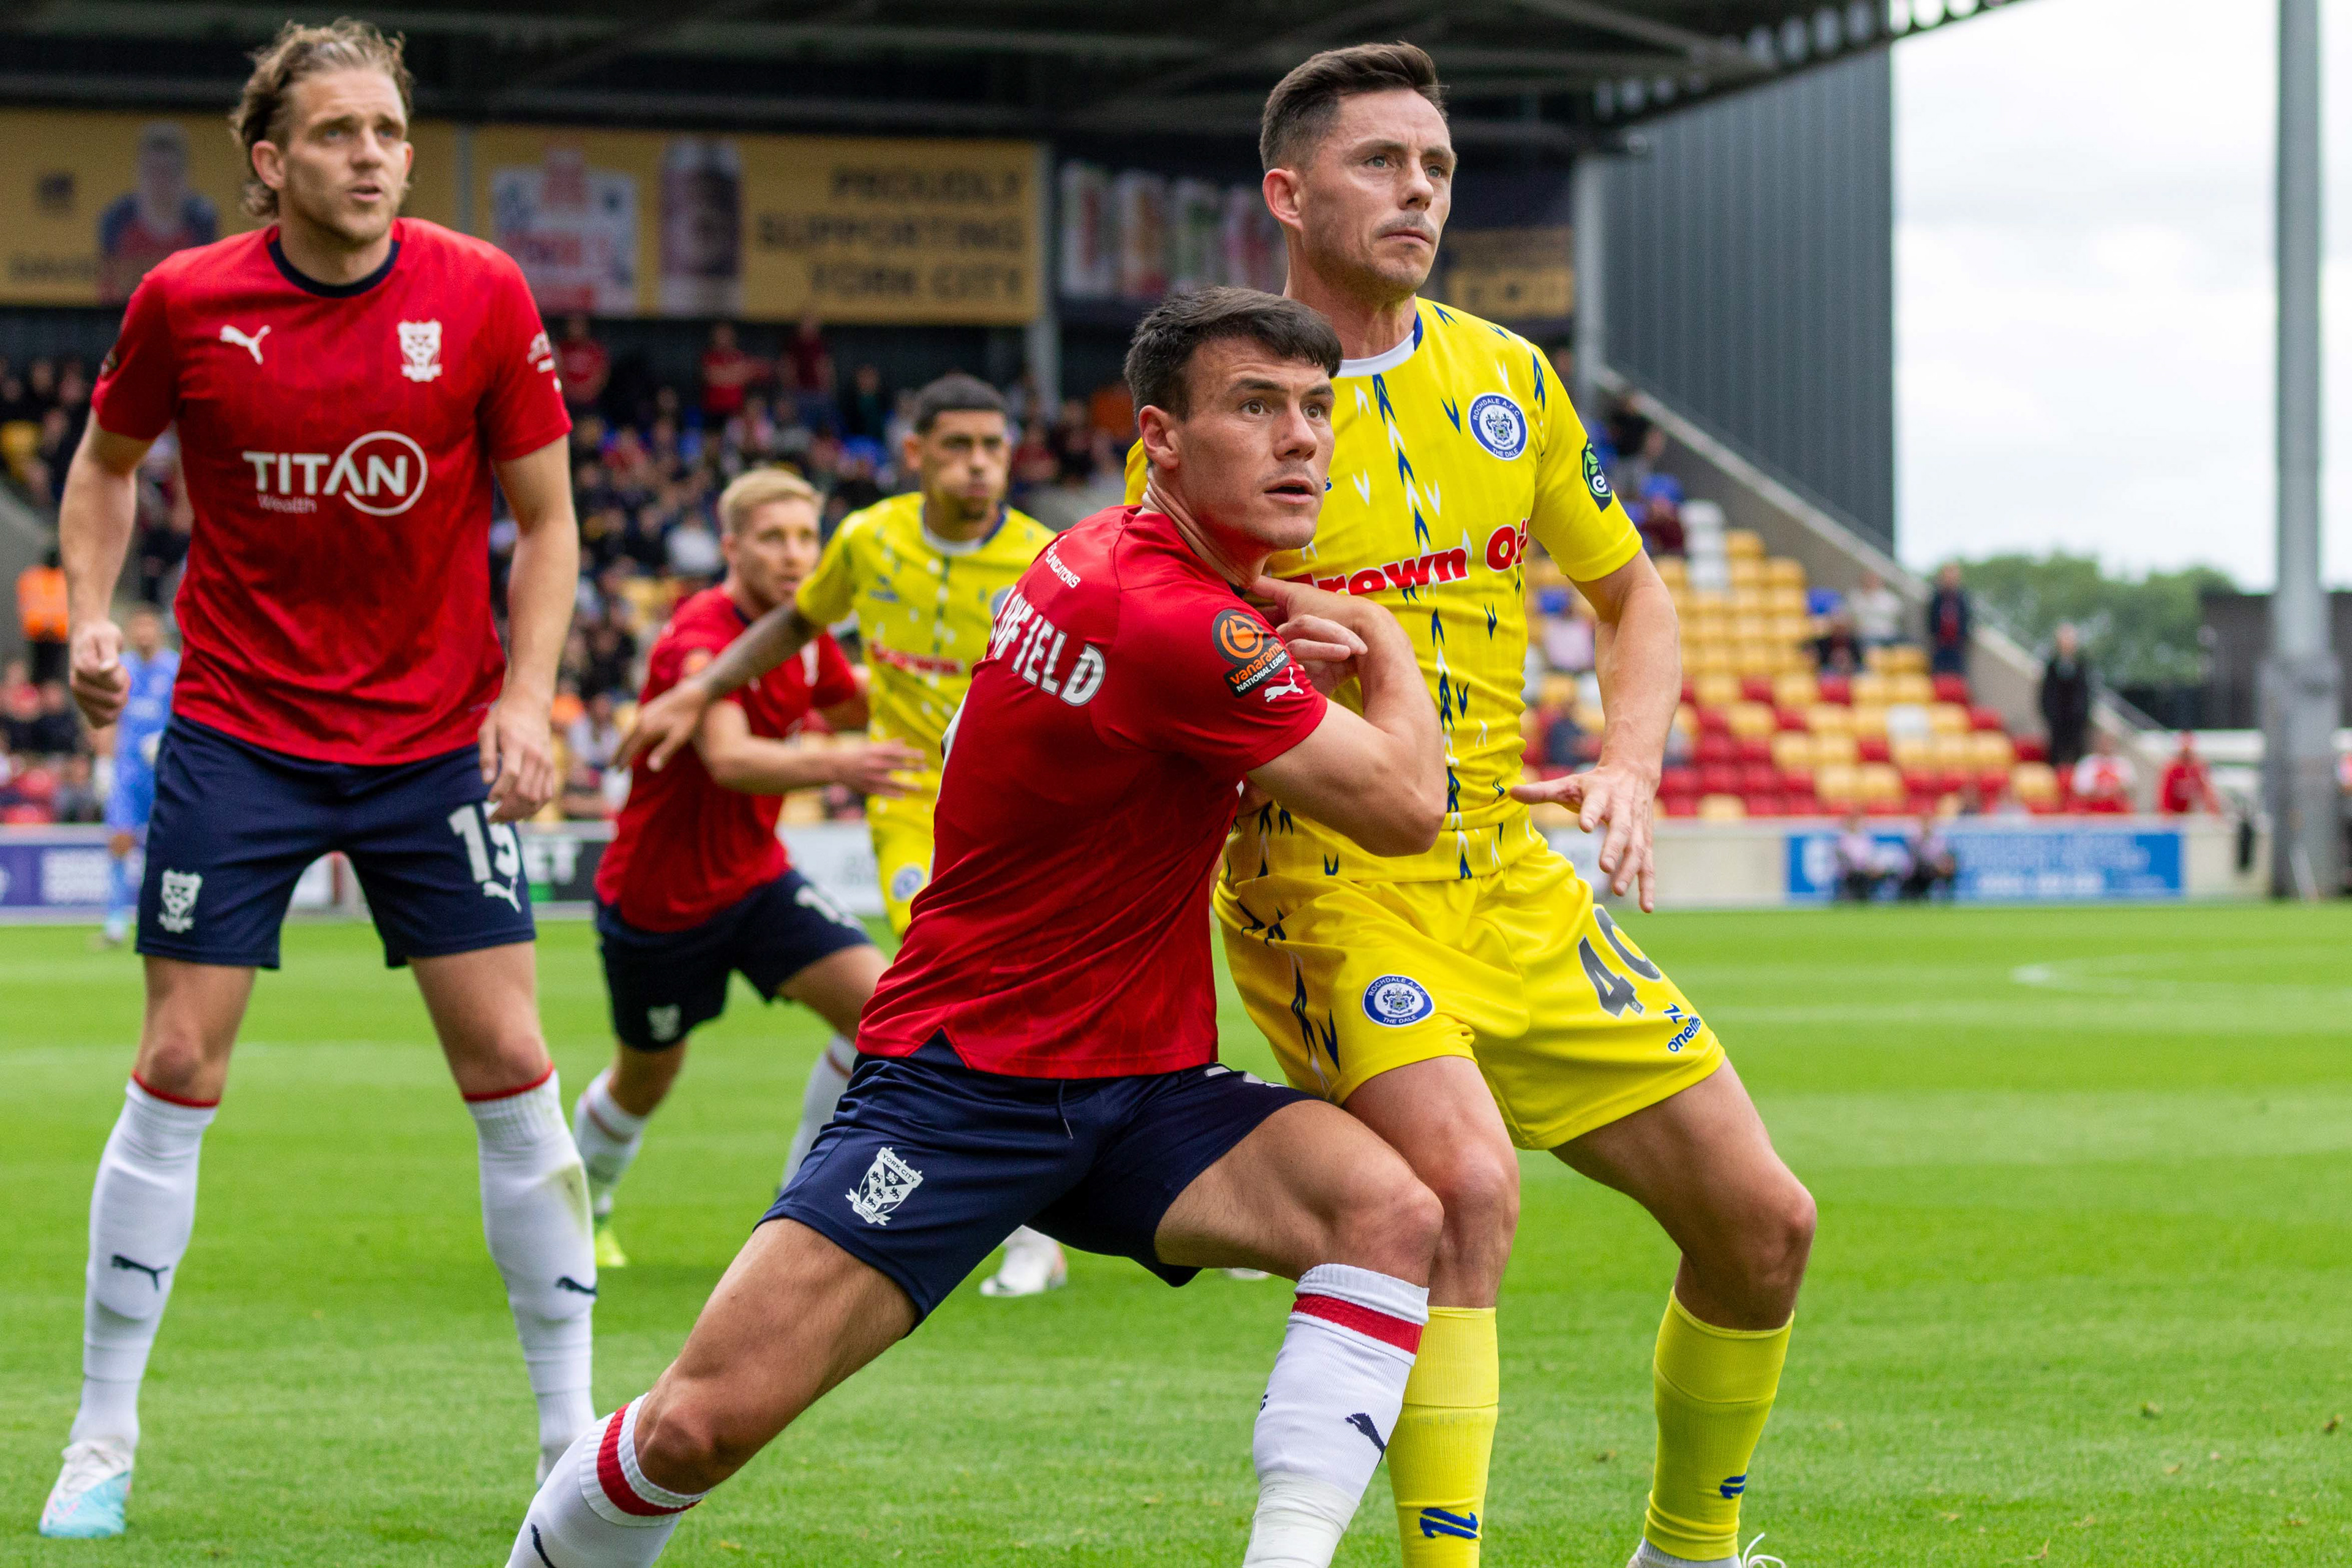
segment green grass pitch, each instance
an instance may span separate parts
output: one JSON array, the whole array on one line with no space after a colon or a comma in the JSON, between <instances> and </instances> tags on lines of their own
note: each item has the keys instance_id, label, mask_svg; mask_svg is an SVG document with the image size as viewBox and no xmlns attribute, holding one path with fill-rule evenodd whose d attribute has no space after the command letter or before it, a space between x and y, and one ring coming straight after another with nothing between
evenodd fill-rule
<instances>
[{"instance_id":1,"label":"green grass pitch","mask_svg":"<svg viewBox=\"0 0 2352 1568\"><path fill-rule=\"evenodd\" d=\"M1916 910L1658 917L1635 929L1725 1036L1790 1163L1819 1196L1822 1226L1777 1414L1753 1470L1746 1519L1792 1567L2036 1563L2147 1567L2351 1563L2352 1383L2352 906L2031 910ZM86 952L81 930L0 930L0 1563L498 1563L530 1488L531 1406L478 1216L471 1134L406 977L386 973L364 927L291 928L283 973L262 980L204 1165L199 1226L150 1373L131 1535L117 1543L41 1542L32 1530L74 1406L88 1186L117 1101L141 1008L135 960ZM1234 1564L1251 1504L1248 1429L1288 1292L1213 1276L1175 1293L1125 1262L1079 1258L1070 1289L1046 1299L992 1303L968 1286L921 1331L834 1395L683 1526L669 1563ZM1530 1155L1522 1232L1503 1302L1504 1395L1486 1562L1618 1568L1634 1542L1651 1448L1647 1358L1673 1259L1633 1205ZM819 1026L739 996L708 1032L624 1194L619 1223L635 1266L607 1276L597 1327L599 1408L639 1392L672 1353L772 1183ZM571 922L543 931L544 1018L571 1092L608 1052L591 932ZM1349 1565L1396 1562L1384 1481L1377 1481L1340 1555ZM1265 1069L1265 1050L1227 994L1228 1059Z\"/></svg>"}]
</instances>

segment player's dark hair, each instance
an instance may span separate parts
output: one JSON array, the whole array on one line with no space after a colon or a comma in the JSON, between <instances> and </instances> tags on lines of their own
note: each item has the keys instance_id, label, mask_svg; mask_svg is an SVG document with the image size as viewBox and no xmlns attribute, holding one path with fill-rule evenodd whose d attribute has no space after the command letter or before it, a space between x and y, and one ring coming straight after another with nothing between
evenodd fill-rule
<instances>
[{"instance_id":1,"label":"player's dark hair","mask_svg":"<svg viewBox=\"0 0 2352 1568\"><path fill-rule=\"evenodd\" d=\"M1216 287L1171 296L1150 312L1137 328L1125 362L1125 377L1138 410L1153 405L1182 418L1189 411L1188 367L1196 352L1207 342L1236 338L1253 340L1278 358L1318 363L1330 375L1339 373L1343 352L1335 330L1318 312L1294 300L1245 288Z\"/></svg>"},{"instance_id":2,"label":"player's dark hair","mask_svg":"<svg viewBox=\"0 0 2352 1568\"><path fill-rule=\"evenodd\" d=\"M983 380L964 372L950 372L921 388L915 400L913 427L918 435L929 435L939 415L958 412L993 412L1001 415L1006 412L1006 404L1002 393Z\"/></svg>"},{"instance_id":3,"label":"player's dark hair","mask_svg":"<svg viewBox=\"0 0 2352 1568\"><path fill-rule=\"evenodd\" d=\"M262 140L282 144L287 132L291 89L303 79L326 72L357 68L380 70L393 81L400 96L404 115L413 115L413 79L404 59L404 37L386 35L372 24L345 17L321 26L287 23L271 42L253 54L254 68L228 122L243 153L245 167L241 201L246 213L261 219L278 216L278 195L261 181L252 167L252 149Z\"/></svg>"},{"instance_id":4,"label":"player's dark hair","mask_svg":"<svg viewBox=\"0 0 2352 1568\"><path fill-rule=\"evenodd\" d=\"M1268 96L1262 113L1260 148L1263 168L1295 167L1308 157L1334 121L1342 100L1370 92L1402 89L1418 92L1444 115L1444 96L1433 58L1417 45L1402 43L1366 44L1318 52L1288 72Z\"/></svg>"}]
</instances>

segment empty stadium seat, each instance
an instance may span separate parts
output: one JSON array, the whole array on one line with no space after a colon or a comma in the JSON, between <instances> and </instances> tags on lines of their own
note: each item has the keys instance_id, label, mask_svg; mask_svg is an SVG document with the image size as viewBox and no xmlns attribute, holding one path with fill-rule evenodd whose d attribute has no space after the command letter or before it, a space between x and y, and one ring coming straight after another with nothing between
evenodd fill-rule
<instances>
[{"instance_id":1,"label":"empty stadium seat","mask_svg":"<svg viewBox=\"0 0 2352 1568\"><path fill-rule=\"evenodd\" d=\"M1967 708L1958 704L1939 700L1928 706L1926 710L1930 729L1937 733L1951 734L1964 733L1973 727L1970 714Z\"/></svg>"},{"instance_id":2,"label":"empty stadium seat","mask_svg":"<svg viewBox=\"0 0 2352 1568\"><path fill-rule=\"evenodd\" d=\"M1738 795L1728 794L1710 794L1701 797L1696 814L1701 820L1719 822L1732 822L1743 820L1747 815L1743 802Z\"/></svg>"},{"instance_id":3,"label":"empty stadium seat","mask_svg":"<svg viewBox=\"0 0 2352 1568\"><path fill-rule=\"evenodd\" d=\"M1704 762L1698 769L1700 792L1704 795L1735 795L1741 787L1740 769L1735 762Z\"/></svg>"},{"instance_id":4,"label":"empty stadium seat","mask_svg":"<svg viewBox=\"0 0 2352 1568\"><path fill-rule=\"evenodd\" d=\"M2010 785L2021 802L2035 811L2056 810L2063 800L2058 780L2053 769L2045 763L2034 762L2017 764L2010 774Z\"/></svg>"},{"instance_id":5,"label":"empty stadium seat","mask_svg":"<svg viewBox=\"0 0 2352 1568\"><path fill-rule=\"evenodd\" d=\"M1850 678L1848 700L1857 707L1864 706L1883 708L1890 701L1891 696L1886 679L1884 675L1874 672L1863 672Z\"/></svg>"},{"instance_id":6,"label":"empty stadium seat","mask_svg":"<svg viewBox=\"0 0 2352 1568\"><path fill-rule=\"evenodd\" d=\"M1784 730L1774 735L1770 743L1773 759L1777 764L1784 768L1811 768L1817 762L1816 739L1810 731Z\"/></svg>"},{"instance_id":7,"label":"empty stadium seat","mask_svg":"<svg viewBox=\"0 0 2352 1568\"><path fill-rule=\"evenodd\" d=\"M1834 674L1822 674L1817 678L1818 696L1822 702L1835 704L1849 704L1853 701L1852 682L1849 677Z\"/></svg>"},{"instance_id":8,"label":"empty stadium seat","mask_svg":"<svg viewBox=\"0 0 2352 1568\"><path fill-rule=\"evenodd\" d=\"M2000 732L2005 732L2006 727L2004 719L1998 710L1982 707L1969 709L1969 715L1970 727L1975 730Z\"/></svg>"},{"instance_id":9,"label":"empty stadium seat","mask_svg":"<svg viewBox=\"0 0 2352 1568\"><path fill-rule=\"evenodd\" d=\"M1851 764L1859 760L1860 751L1856 738L1850 734L1840 732L1816 732L1814 736L1814 757L1817 765L1827 765L1834 763Z\"/></svg>"},{"instance_id":10,"label":"empty stadium seat","mask_svg":"<svg viewBox=\"0 0 2352 1568\"><path fill-rule=\"evenodd\" d=\"M1874 736L1884 737L1887 732L1887 710L1882 706L1869 705L1857 700L1851 710L1850 729L1858 736Z\"/></svg>"},{"instance_id":11,"label":"empty stadium seat","mask_svg":"<svg viewBox=\"0 0 2352 1568\"><path fill-rule=\"evenodd\" d=\"M1745 814L1749 818L1760 817L1774 818L1786 815L1782 797L1776 794L1759 794L1746 795L1742 798Z\"/></svg>"},{"instance_id":12,"label":"empty stadium seat","mask_svg":"<svg viewBox=\"0 0 2352 1568\"><path fill-rule=\"evenodd\" d=\"M1746 529L1727 529L1723 535L1724 554L1730 560L1735 561L1745 559L1761 562L1766 554L1761 536L1754 531Z\"/></svg>"},{"instance_id":13,"label":"empty stadium seat","mask_svg":"<svg viewBox=\"0 0 2352 1568\"><path fill-rule=\"evenodd\" d=\"M1812 705L1808 713L1811 727L1816 734L1851 734L1853 728L1853 709L1838 703L1825 701Z\"/></svg>"},{"instance_id":14,"label":"empty stadium seat","mask_svg":"<svg viewBox=\"0 0 2352 1568\"><path fill-rule=\"evenodd\" d=\"M1763 563L1767 581L1774 586L1791 587L1801 590L1806 585L1807 576L1804 567L1800 562L1789 557L1769 557Z\"/></svg>"},{"instance_id":15,"label":"empty stadium seat","mask_svg":"<svg viewBox=\"0 0 2352 1568\"><path fill-rule=\"evenodd\" d=\"M2015 755L2019 761L2041 763L2048 762L2049 753L2046 740L2041 737L2026 736L2016 738L2013 742Z\"/></svg>"},{"instance_id":16,"label":"empty stadium seat","mask_svg":"<svg viewBox=\"0 0 2352 1568\"><path fill-rule=\"evenodd\" d=\"M1853 738L1861 759L1865 763L1892 763L1892 742L1884 735L1858 734Z\"/></svg>"},{"instance_id":17,"label":"empty stadium seat","mask_svg":"<svg viewBox=\"0 0 2352 1568\"><path fill-rule=\"evenodd\" d=\"M1971 700L1969 684L1965 677L1950 674L1945 674L1933 677L1932 687L1937 701L1968 706Z\"/></svg>"},{"instance_id":18,"label":"empty stadium seat","mask_svg":"<svg viewBox=\"0 0 2352 1568\"><path fill-rule=\"evenodd\" d=\"M1780 770L1770 762L1748 762L1739 765L1739 791L1743 795L1777 795L1781 787Z\"/></svg>"},{"instance_id":19,"label":"empty stadium seat","mask_svg":"<svg viewBox=\"0 0 2352 1568\"><path fill-rule=\"evenodd\" d=\"M1713 732L1703 732L1694 751L1696 762L1703 765L1708 763L1727 763L1738 761L1737 744L1727 733Z\"/></svg>"},{"instance_id":20,"label":"empty stadium seat","mask_svg":"<svg viewBox=\"0 0 2352 1568\"><path fill-rule=\"evenodd\" d=\"M1740 683L1740 697L1747 701L1771 704L1775 702L1775 683L1771 678L1743 678Z\"/></svg>"},{"instance_id":21,"label":"empty stadium seat","mask_svg":"<svg viewBox=\"0 0 2352 1568\"><path fill-rule=\"evenodd\" d=\"M2011 765L2019 759L2019 751L2005 734L1980 731L1967 738L1969 762L1972 765L1987 770Z\"/></svg>"},{"instance_id":22,"label":"empty stadium seat","mask_svg":"<svg viewBox=\"0 0 2352 1568\"><path fill-rule=\"evenodd\" d=\"M1734 703L1727 711L1731 734L1741 739L1769 738L1778 728L1775 710L1764 702L1743 700Z\"/></svg>"},{"instance_id":23,"label":"empty stadium seat","mask_svg":"<svg viewBox=\"0 0 2352 1568\"><path fill-rule=\"evenodd\" d=\"M1776 677L1772 683L1773 700L1778 706L1786 709L1804 709L1821 700L1816 678L1810 672L1794 672Z\"/></svg>"},{"instance_id":24,"label":"empty stadium seat","mask_svg":"<svg viewBox=\"0 0 2352 1568\"><path fill-rule=\"evenodd\" d=\"M1900 773L1889 763L1881 762L1865 762L1856 771L1856 782L1860 796L1866 805L1905 799L1906 795Z\"/></svg>"},{"instance_id":25,"label":"empty stadium seat","mask_svg":"<svg viewBox=\"0 0 2352 1568\"><path fill-rule=\"evenodd\" d=\"M1823 764L1816 770L1814 781L1815 795L1823 805L1832 810L1842 809L1860 797L1858 771L1853 765L1846 763Z\"/></svg>"},{"instance_id":26,"label":"empty stadium seat","mask_svg":"<svg viewBox=\"0 0 2352 1568\"><path fill-rule=\"evenodd\" d=\"M1662 802L1664 815L1671 818L1688 818L1696 816L1698 813L1698 797L1690 795L1665 797Z\"/></svg>"},{"instance_id":27,"label":"empty stadium seat","mask_svg":"<svg viewBox=\"0 0 2352 1568\"><path fill-rule=\"evenodd\" d=\"M1699 774L1696 768L1686 765L1670 765L1661 771L1660 795L1683 795L1696 796L1699 792Z\"/></svg>"},{"instance_id":28,"label":"empty stadium seat","mask_svg":"<svg viewBox=\"0 0 2352 1568\"><path fill-rule=\"evenodd\" d=\"M1703 710L1727 709L1741 700L1741 686L1738 679L1727 673L1710 672L1698 677L1695 683L1696 703Z\"/></svg>"}]
</instances>

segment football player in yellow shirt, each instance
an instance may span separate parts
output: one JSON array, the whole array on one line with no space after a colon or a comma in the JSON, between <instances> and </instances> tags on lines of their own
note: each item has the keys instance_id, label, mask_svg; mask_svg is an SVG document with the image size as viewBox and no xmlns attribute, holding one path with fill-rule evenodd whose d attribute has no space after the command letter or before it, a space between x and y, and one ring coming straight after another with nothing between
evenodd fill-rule
<instances>
[{"instance_id":1,"label":"football player in yellow shirt","mask_svg":"<svg viewBox=\"0 0 2352 1568\"><path fill-rule=\"evenodd\" d=\"M869 670L869 740L899 742L921 754L919 770L897 776L907 789L898 796L868 795L866 805L880 885L892 930L903 935L914 897L929 879L943 737L968 689L972 665L985 653L995 611L1055 531L1005 504L1011 453L1005 404L997 390L972 375L953 372L927 384L917 395L912 431L902 445L901 468L919 477L919 489L887 499L842 520L793 605L810 626L823 627L855 616ZM1056 1243L1025 1226L1009 1240L1004 1265L981 1287L990 1295L1031 1295L1063 1283L1067 1268ZM831 1116L854 1065L850 1042L836 1037L812 1068L786 1168L787 1178ZM755 626L664 707L693 702L692 712L775 666ZM649 707L638 728L659 722Z\"/></svg>"},{"instance_id":2,"label":"football player in yellow shirt","mask_svg":"<svg viewBox=\"0 0 2352 1568\"><path fill-rule=\"evenodd\" d=\"M1644 1205L1683 1254L1654 1351L1657 1458L1635 1565L1738 1563L1738 1500L1775 1392L1815 1220L1811 1198L1779 1158L1713 1031L1531 824L1528 804L1549 799L1576 807L1614 893L1652 905L1651 809L1681 682L1676 615L1560 384L1528 342L1459 310L1420 298L1448 211L1454 162L1434 67L1423 50L1401 43L1326 51L1293 70L1266 100L1261 142L1265 198L1288 243L1288 291L1331 320L1349 357L1335 380L1337 447L1315 542L1267 570L1388 605L1414 640L1448 739L1449 816L1435 848L1418 857L1376 859L1319 825L1270 805L1242 814L1215 900L1233 978L1294 1084L1346 1106L1404 1154L1446 1210L1427 1331L1388 1454L1406 1568L1464 1568L1477 1562L1498 1391L1494 1309L1518 1216L1517 1146L1545 1151ZM1594 767L1548 784L1519 784L1526 638L1523 558L1533 544L1547 550L1595 608L1606 722ZM1129 497L1140 497L1143 473L1131 452Z\"/></svg>"}]
</instances>

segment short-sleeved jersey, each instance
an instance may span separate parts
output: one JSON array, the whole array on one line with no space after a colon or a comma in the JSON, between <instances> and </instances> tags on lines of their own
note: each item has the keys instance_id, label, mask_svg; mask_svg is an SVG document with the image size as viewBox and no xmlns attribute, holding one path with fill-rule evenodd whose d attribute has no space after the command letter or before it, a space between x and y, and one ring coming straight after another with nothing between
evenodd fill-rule
<instances>
[{"instance_id":1,"label":"short-sleeved jersey","mask_svg":"<svg viewBox=\"0 0 2352 1568\"><path fill-rule=\"evenodd\" d=\"M1055 535L1049 527L1008 508L992 533L969 542L940 539L922 526L922 496L912 492L889 498L844 519L796 599L803 616L818 625L835 625L855 614L870 669L871 738L898 741L925 753L925 765L907 774L909 794L927 798L936 794L943 733L969 687L972 668L987 647L991 625L1014 584Z\"/></svg>"},{"instance_id":2,"label":"short-sleeved jersey","mask_svg":"<svg viewBox=\"0 0 2352 1568\"><path fill-rule=\"evenodd\" d=\"M1520 778L1527 637L1524 556L1531 532L1570 577L1590 582L1623 566L1641 549L1638 534L1611 492L1598 457L1545 357L1523 338L1450 307L1422 300L1412 333L1391 352L1344 363L1335 381L1335 453L1313 543L1275 557L1268 573L1379 601L1393 611L1413 642L1439 714L1447 746L1448 814L1435 846L1417 857L1376 858L1321 824L1269 814L1267 830L1245 822L1234 837L1227 870L1236 880L1273 869L1381 881L1491 876L1539 841L1525 810L1507 792ZM1129 450L1129 497L1141 495L1144 459L1139 441ZM1351 684L1338 698L1354 706L1360 695Z\"/></svg>"},{"instance_id":3,"label":"short-sleeved jersey","mask_svg":"<svg viewBox=\"0 0 2352 1568\"><path fill-rule=\"evenodd\" d=\"M170 255L140 283L94 391L94 418L106 431L152 440L176 420L194 528L176 605L185 660L176 701L183 714L256 745L309 759L366 764L413 761L471 745L500 684L503 658L492 619L488 548L494 462L520 457L562 437L570 428L545 332L519 267L492 246L406 217L394 222L393 252L379 272L349 285L323 285L295 272L278 246L275 226Z\"/></svg>"},{"instance_id":4,"label":"short-sleeved jersey","mask_svg":"<svg viewBox=\"0 0 2352 1568\"><path fill-rule=\"evenodd\" d=\"M597 896L632 926L660 932L684 930L701 923L784 873L791 864L776 831L782 798L727 788L713 779L695 748L687 745L656 773L640 761L633 769L630 792L594 879ZM741 705L752 735L779 740L797 731L810 710L848 700L857 693L855 674L837 644L823 634L800 653L725 699ZM751 619L722 586L701 591L681 603L653 645L642 700L649 702L720 652L747 628Z\"/></svg>"},{"instance_id":5,"label":"short-sleeved jersey","mask_svg":"<svg viewBox=\"0 0 2352 1568\"><path fill-rule=\"evenodd\" d=\"M1078 1079L1167 1072L1214 1060L1216 1004L1205 907L1242 777L1306 740L1327 709L1262 616L1192 551L1166 516L1124 507L1095 515L1053 542L1008 598L950 733L939 804L934 879L917 897L903 946L862 1016L860 1051L904 1057L940 1034L972 1068L1016 1076Z\"/></svg>"},{"instance_id":6,"label":"short-sleeved jersey","mask_svg":"<svg viewBox=\"0 0 2352 1568\"><path fill-rule=\"evenodd\" d=\"M129 679L129 690L115 737L115 763L118 780L127 773L152 772L163 733L171 717L173 684L180 667L179 654L170 648L160 648L152 658L144 658L127 647L120 656Z\"/></svg>"}]
</instances>

